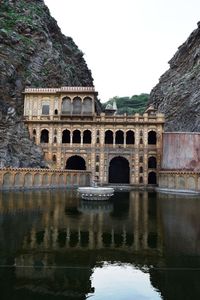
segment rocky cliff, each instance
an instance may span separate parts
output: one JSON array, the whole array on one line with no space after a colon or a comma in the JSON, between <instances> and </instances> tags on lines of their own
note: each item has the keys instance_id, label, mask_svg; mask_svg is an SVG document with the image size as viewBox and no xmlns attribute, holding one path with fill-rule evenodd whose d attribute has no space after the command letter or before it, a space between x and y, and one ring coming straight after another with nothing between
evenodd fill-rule
<instances>
[{"instance_id":1,"label":"rocky cliff","mask_svg":"<svg viewBox=\"0 0 200 300\"><path fill-rule=\"evenodd\" d=\"M40 167L44 165L42 158L42 152L29 138L28 133L25 127L21 122L23 111L23 91L25 87L49 87L72 86L93 86L93 79L81 52L70 37L67 37L62 34L55 20L51 17L48 9L45 5L43 0L0 0L0 137L1 141L0 148L0 166Z\"/></svg>"},{"instance_id":2,"label":"rocky cliff","mask_svg":"<svg viewBox=\"0 0 200 300\"><path fill-rule=\"evenodd\" d=\"M166 130L171 131L200 131L200 58L200 23L198 23L198 28L194 30L184 44L180 46L174 56L169 62L170 68L161 77L158 84L153 89L150 94L149 104L152 103L157 107L159 111L164 113L166 117Z\"/></svg>"}]
</instances>

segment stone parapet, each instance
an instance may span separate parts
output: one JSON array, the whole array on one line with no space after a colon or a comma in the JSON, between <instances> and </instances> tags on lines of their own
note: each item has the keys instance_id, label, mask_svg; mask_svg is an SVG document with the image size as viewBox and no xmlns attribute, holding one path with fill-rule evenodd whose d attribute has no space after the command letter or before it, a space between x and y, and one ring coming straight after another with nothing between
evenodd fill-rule
<instances>
[{"instance_id":1,"label":"stone parapet","mask_svg":"<svg viewBox=\"0 0 200 300\"><path fill-rule=\"evenodd\" d=\"M184 193L189 192L200 193L200 172L189 171L183 170L175 170L171 171L167 170L161 170L159 173L159 190L164 192L168 191L173 192L179 192Z\"/></svg>"},{"instance_id":2,"label":"stone parapet","mask_svg":"<svg viewBox=\"0 0 200 300\"><path fill-rule=\"evenodd\" d=\"M17 189L24 189L47 188L52 188L69 187L86 186L90 185L91 173L88 171L63 170L59 169L48 169L26 168L2 168L0 171L0 189L4 190Z\"/></svg>"}]
</instances>

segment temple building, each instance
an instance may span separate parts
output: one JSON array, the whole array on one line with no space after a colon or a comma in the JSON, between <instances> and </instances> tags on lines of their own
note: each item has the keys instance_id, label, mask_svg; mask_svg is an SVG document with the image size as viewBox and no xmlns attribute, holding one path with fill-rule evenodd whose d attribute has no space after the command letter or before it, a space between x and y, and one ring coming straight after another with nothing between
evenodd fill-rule
<instances>
[{"instance_id":1,"label":"temple building","mask_svg":"<svg viewBox=\"0 0 200 300\"><path fill-rule=\"evenodd\" d=\"M100 184L129 184L137 186L145 186L157 183L158 171L161 164L162 137L164 122L164 116L156 111L151 107L142 115L137 114L131 115L118 115L116 104L108 107L103 112L94 87L62 87L60 88L29 88L25 89L24 112L25 123L27 124L31 137L37 144L41 146L44 152L45 158L50 168L73 170L86 170L92 172L92 179L98 179Z\"/></svg>"}]
</instances>

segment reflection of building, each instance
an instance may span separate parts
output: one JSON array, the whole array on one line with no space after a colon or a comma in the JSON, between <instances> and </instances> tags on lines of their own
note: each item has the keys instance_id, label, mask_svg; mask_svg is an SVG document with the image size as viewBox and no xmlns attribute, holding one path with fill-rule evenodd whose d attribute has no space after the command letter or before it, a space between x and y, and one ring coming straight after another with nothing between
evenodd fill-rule
<instances>
[{"instance_id":1,"label":"reflection of building","mask_svg":"<svg viewBox=\"0 0 200 300\"><path fill-rule=\"evenodd\" d=\"M160 166L160 156L162 144L162 136L164 121L163 114L156 114L152 108L142 115L136 114L132 116L122 115L115 115L116 109L108 109L102 114L97 98L97 94L93 87L65 87L54 89L26 89L25 94L24 111L25 121L28 126L31 137L35 140L36 144L40 144L44 151L46 160L48 161L50 166L63 169L84 170L92 171L93 177L97 176L101 184L106 183L129 183L135 185L144 185L156 183L157 170Z\"/></svg>"},{"instance_id":2,"label":"reflection of building","mask_svg":"<svg viewBox=\"0 0 200 300\"><path fill-rule=\"evenodd\" d=\"M24 288L34 294L39 288L47 295L72 296L76 299L86 299L82 296L92 292L91 281L92 270L99 261L109 261L134 262L136 255L141 256L149 252L149 257L157 258L162 249L156 205L150 208L151 194L135 192L127 193L119 193L113 200L113 205L98 206L98 210L87 206L83 211L74 191L69 192L57 191L34 191L36 192L12 193L2 193L0 200L0 219L2 223L0 234L0 245L3 253L9 249L9 260L15 266L13 278L17 292ZM7 217L12 215L12 222L6 223ZM9 236L13 237L6 240L5 236Z\"/></svg>"},{"instance_id":3,"label":"reflection of building","mask_svg":"<svg viewBox=\"0 0 200 300\"><path fill-rule=\"evenodd\" d=\"M26 192L17 202L12 193L4 200L0 200L0 213L5 211L14 214L21 210L32 213L37 212L37 219L33 224L31 228L24 238L23 245L23 249L38 249L42 250L55 249L62 250L71 249L84 250L89 249L93 250L102 249L117 248L127 251L137 251L143 249L156 250L160 250L161 245L156 206L152 214L148 204L151 199L151 194L135 192L126 193L119 193L119 195L114 197L112 205L108 203L108 206L98 206L98 210L88 206L83 209L83 205L79 205L79 200L75 196L74 192L66 194L66 198L63 198L63 191L55 192L36 192L33 194ZM31 226L27 224L27 228ZM38 217L41 213L41 218Z\"/></svg>"}]
</instances>

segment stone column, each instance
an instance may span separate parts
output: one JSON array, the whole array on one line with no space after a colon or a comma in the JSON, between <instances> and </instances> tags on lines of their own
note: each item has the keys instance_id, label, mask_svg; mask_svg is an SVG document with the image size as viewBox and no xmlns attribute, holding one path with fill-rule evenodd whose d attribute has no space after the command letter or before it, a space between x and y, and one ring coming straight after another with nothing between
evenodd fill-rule
<instances>
[{"instance_id":1,"label":"stone column","mask_svg":"<svg viewBox=\"0 0 200 300\"><path fill-rule=\"evenodd\" d=\"M81 143L80 144L82 148L83 146L83 131L82 130L80 131L81 137Z\"/></svg>"}]
</instances>

